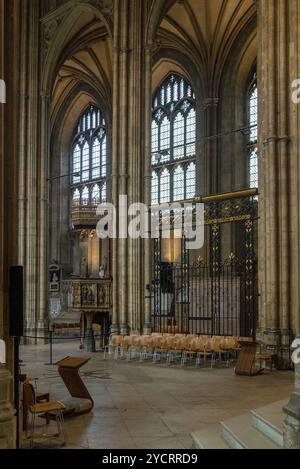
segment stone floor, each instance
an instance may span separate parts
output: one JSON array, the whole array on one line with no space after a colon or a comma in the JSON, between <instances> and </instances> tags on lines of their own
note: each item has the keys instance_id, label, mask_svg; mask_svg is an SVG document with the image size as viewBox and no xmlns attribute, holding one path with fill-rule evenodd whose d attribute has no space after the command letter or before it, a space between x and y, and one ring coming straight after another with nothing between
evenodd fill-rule
<instances>
[{"instance_id":1,"label":"stone floor","mask_svg":"<svg viewBox=\"0 0 300 469\"><path fill-rule=\"evenodd\" d=\"M102 353L88 354L79 350L78 342L69 341L53 345L53 362L69 355L76 356L90 356L91 360L82 368L82 376L95 402L95 407L91 413L66 420L65 425L67 444L64 448L145 449L178 449L191 448L191 432L201 429L207 424L217 422L272 402L287 398L292 391L294 376L292 372L270 372L254 377L236 377L232 368L204 369L185 368L147 363L105 360ZM57 371L57 367L44 365L49 361L49 345L21 346L22 371L32 378L38 378L38 391L50 391L52 398L62 399L69 394ZM45 441L46 448L54 443Z\"/></svg>"}]
</instances>

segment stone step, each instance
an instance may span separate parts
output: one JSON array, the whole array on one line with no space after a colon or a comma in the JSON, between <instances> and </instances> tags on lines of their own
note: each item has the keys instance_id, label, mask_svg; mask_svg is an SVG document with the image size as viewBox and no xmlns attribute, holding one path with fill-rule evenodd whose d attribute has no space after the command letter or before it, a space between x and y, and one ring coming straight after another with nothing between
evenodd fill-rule
<instances>
[{"instance_id":1,"label":"stone step","mask_svg":"<svg viewBox=\"0 0 300 469\"><path fill-rule=\"evenodd\" d=\"M284 406L288 403L288 400L285 400L273 403L272 403L260 408L255 409L251 411L252 419L252 423L255 428L265 435L270 439L278 446L283 447L283 422L286 416L282 410Z\"/></svg>"},{"instance_id":2,"label":"stone step","mask_svg":"<svg viewBox=\"0 0 300 469\"><path fill-rule=\"evenodd\" d=\"M191 435L193 443L193 449L230 449L228 445L223 438L222 433L222 428L220 424L211 424L206 426L200 430L192 433Z\"/></svg>"},{"instance_id":3,"label":"stone step","mask_svg":"<svg viewBox=\"0 0 300 469\"><path fill-rule=\"evenodd\" d=\"M227 444L233 449L281 449L277 445L261 432L252 426L252 415L249 411L248 413L229 419L223 422L221 422L223 437Z\"/></svg>"}]
</instances>

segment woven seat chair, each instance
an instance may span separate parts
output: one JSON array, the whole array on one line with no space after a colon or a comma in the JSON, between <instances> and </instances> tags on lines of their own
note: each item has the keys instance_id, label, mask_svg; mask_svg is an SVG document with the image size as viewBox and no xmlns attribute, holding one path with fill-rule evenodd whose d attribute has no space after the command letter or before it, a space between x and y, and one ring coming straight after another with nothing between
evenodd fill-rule
<instances>
[{"instance_id":1,"label":"woven seat chair","mask_svg":"<svg viewBox=\"0 0 300 469\"><path fill-rule=\"evenodd\" d=\"M273 371L273 366L275 370L277 367L278 345L278 343L274 341L259 341L258 344L258 349L256 353L256 361L259 361L260 368L262 368L262 364L264 364L264 368L266 368L266 364L269 363L270 365L270 371Z\"/></svg>"},{"instance_id":2,"label":"woven seat chair","mask_svg":"<svg viewBox=\"0 0 300 469\"><path fill-rule=\"evenodd\" d=\"M166 355L167 353L167 345L168 337L170 336L163 336L161 337L157 337L155 340L155 346L153 356L153 363L155 363L160 360L161 360L162 356Z\"/></svg>"},{"instance_id":3,"label":"woven seat chair","mask_svg":"<svg viewBox=\"0 0 300 469\"><path fill-rule=\"evenodd\" d=\"M31 416L30 427L31 425L30 446L32 448L34 444L35 430L36 417L50 413L54 413L55 415L57 425L58 433L54 435L48 435L51 436L62 436L62 440L61 444L64 445L66 440L65 439L64 429L63 427L64 423L63 412L66 408L65 405L58 401L52 401L41 403L37 403L37 401L34 386L29 382L27 381L23 383L23 392L24 400Z\"/></svg>"},{"instance_id":4,"label":"woven seat chair","mask_svg":"<svg viewBox=\"0 0 300 469\"><path fill-rule=\"evenodd\" d=\"M166 353L166 363L169 364L171 363L174 352L175 351L177 342L177 339L174 334L173 336L167 338L166 343L167 352Z\"/></svg>"},{"instance_id":5,"label":"woven seat chair","mask_svg":"<svg viewBox=\"0 0 300 469\"><path fill-rule=\"evenodd\" d=\"M225 356L226 360L229 352L227 351L222 348L222 343L223 345L224 338L216 336L211 339L210 340L210 349L213 355L212 356L211 367L213 366L212 365L222 361ZM228 364L228 359L227 362Z\"/></svg>"},{"instance_id":6,"label":"woven seat chair","mask_svg":"<svg viewBox=\"0 0 300 469\"><path fill-rule=\"evenodd\" d=\"M187 336L184 341L184 347L182 351L181 360L181 366L184 366L187 362L192 360L192 359L197 357L198 349L198 344L199 338L197 337L191 336Z\"/></svg>"},{"instance_id":7,"label":"woven seat chair","mask_svg":"<svg viewBox=\"0 0 300 469\"><path fill-rule=\"evenodd\" d=\"M161 335L153 335L152 338L152 342L153 350L152 359L154 363L156 360L156 353L158 353L158 351L161 345L161 341L163 336Z\"/></svg>"},{"instance_id":8,"label":"woven seat chair","mask_svg":"<svg viewBox=\"0 0 300 469\"><path fill-rule=\"evenodd\" d=\"M128 350L127 356L127 360L129 361L132 359L134 359L140 356L140 352L142 347L142 337L144 336L138 335L132 335L130 341L131 344Z\"/></svg>"},{"instance_id":9,"label":"woven seat chair","mask_svg":"<svg viewBox=\"0 0 300 469\"><path fill-rule=\"evenodd\" d=\"M236 338L232 336L228 337L225 337L221 343L221 348L226 352L227 356L227 361L228 367L232 361L236 354L236 349L237 345Z\"/></svg>"},{"instance_id":10,"label":"woven seat chair","mask_svg":"<svg viewBox=\"0 0 300 469\"><path fill-rule=\"evenodd\" d=\"M142 362L147 359L152 357L154 348L154 336L143 335L145 336L141 336L140 345L140 353L139 351L140 358L140 362Z\"/></svg>"},{"instance_id":11,"label":"woven seat chair","mask_svg":"<svg viewBox=\"0 0 300 469\"><path fill-rule=\"evenodd\" d=\"M127 358L128 350L131 346L131 340L130 336L123 336L122 342L119 348L119 354L121 358Z\"/></svg>"},{"instance_id":12,"label":"woven seat chair","mask_svg":"<svg viewBox=\"0 0 300 469\"><path fill-rule=\"evenodd\" d=\"M130 335L129 336L125 336L125 344L126 346L124 359L125 357L127 361L130 361L132 357L133 359L135 355L135 353L134 346L136 338L136 336Z\"/></svg>"},{"instance_id":13,"label":"woven seat chair","mask_svg":"<svg viewBox=\"0 0 300 469\"><path fill-rule=\"evenodd\" d=\"M117 360L120 354L120 349L122 345L123 340L123 336L117 335L115 335L111 337L110 342L105 348L104 351L104 358L106 358L106 354L111 355L113 355L115 360Z\"/></svg>"},{"instance_id":14,"label":"woven seat chair","mask_svg":"<svg viewBox=\"0 0 300 469\"><path fill-rule=\"evenodd\" d=\"M167 362L169 365L177 359L181 360L182 358L183 351L185 350L186 340L186 336L180 334L175 336L172 344L168 351L167 358Z\"/></svg>"},{"instance_id":15,"label":"woven seat chair","mask_svg":"<svg viewBox=\"0 0 300 469\"><path fill-rule=\"evenodd\" d=\"M197 341L197 345L198 349L197 353L195 366L197 367L201 365L201 359L203 359L203 364L205 368L207 361L208 360L206 359L210 357L211 361L211 369L213 365L214 355L214 353L212 349L211 339L207 338L199 337Z\"/></svg>"}]
</instances>

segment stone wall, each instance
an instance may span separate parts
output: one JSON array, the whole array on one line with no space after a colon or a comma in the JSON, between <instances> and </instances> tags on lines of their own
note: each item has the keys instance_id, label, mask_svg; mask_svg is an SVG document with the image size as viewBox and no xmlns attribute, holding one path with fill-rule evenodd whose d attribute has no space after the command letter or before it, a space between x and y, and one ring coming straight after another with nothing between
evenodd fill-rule
<instances>
[{"instance_id":1,"label":"stone wall","mask_svg":"<svg viewBox=\"0 0 300 469\"><path fill-rule=\"evenodd\" d=\"M16 137L16 112L15 112L18 96L17 86L18 60L18 39L17 26L19 17L17 1L7 2L0 0L0 78L6 81L6 104L0 104L0 257L1 261L0 268L0 338L6 342L6 366L0 364L0 448L14 448L16 443L15 432L15 414L12 403L13 399L13 346L8 331L8 266L16 263L16 242L17 238L16 227L16 202L17 169L16 160L17 156Z\"/></svg>"}]
</instances>

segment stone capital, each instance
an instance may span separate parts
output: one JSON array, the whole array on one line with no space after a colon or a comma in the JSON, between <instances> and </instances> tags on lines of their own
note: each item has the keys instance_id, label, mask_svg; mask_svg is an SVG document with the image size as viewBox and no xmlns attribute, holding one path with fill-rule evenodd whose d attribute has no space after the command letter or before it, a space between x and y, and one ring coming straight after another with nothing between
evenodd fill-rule
<instances>
[{"instance_id":1,"label":"stone capital","mask_svg":"<svg viewBox=\"0 0 300 469\"><path fill-rule=\"evenodd\" d=\"M203 100L203 104L204 108L207 108L214 107L218 106L220 99L215 97L208 97L210 98L206 98Z\"/></svg>"}]
</instances>

